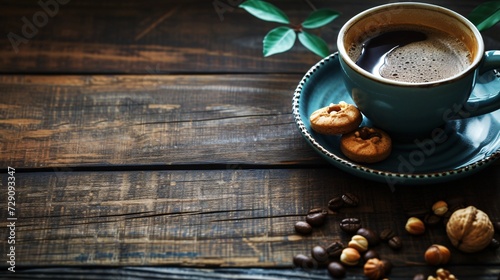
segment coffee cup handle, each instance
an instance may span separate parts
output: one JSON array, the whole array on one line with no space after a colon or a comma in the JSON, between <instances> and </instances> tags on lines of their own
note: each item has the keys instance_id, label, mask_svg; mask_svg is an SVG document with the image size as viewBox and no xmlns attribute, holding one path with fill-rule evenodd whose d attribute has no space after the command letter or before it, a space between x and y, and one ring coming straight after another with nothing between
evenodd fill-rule
<instances>
[{"instance_id":1,"label":"coffee cup handle","mask_svg":"<svg viewBox=\"0 0 500 280\"><path fill-rule=\"evenodd\" d=\"M464 106L464 108L467 112L467 117L471 117L481 115L500 109L500 92L496 92L494 96L490 97L485 97L478 100L472 101L469 100ZM500 50L492 50L486 52L481 65L480 65L478 73L480 75L488 71L495 69L500 69Z\"/></svg>"}]
</instances>

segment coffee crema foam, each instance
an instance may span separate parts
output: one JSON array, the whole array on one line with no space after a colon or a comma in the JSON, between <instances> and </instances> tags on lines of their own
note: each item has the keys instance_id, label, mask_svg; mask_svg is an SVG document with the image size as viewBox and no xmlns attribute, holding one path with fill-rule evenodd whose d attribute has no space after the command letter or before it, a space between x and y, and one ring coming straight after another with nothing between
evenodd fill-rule
<instances>
[{"instance_id":1,"label":"coffee crema foam","mask_svg":"<svg viewBox=\"0 0 500 280\"><path fill-rule=\"evenodd\" d=\"M386 53L379 60L372 70L364 69L375 75L391 80L412 83L424 83L442 80L451 77L460 73L470 66L472 57L471 53L463 42L447 33L435 29L412 26L389 30L371 39L393 31L403 31L408 30L412 32L416 31L425 34L425 39L395 47ZM364 51L365 44L359 46L353 45L349 50L349 55L355 62L361 57Z\"/></svg>"}]
</instances>

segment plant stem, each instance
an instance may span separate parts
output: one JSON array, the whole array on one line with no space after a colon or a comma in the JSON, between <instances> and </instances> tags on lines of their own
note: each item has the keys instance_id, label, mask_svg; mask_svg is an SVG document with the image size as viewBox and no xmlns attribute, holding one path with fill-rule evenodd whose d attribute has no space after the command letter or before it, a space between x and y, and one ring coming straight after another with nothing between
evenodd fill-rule
<instances>
[{"instance_id":1,"label":"plant stem","mask_svg":"<svg viewBox=\"0 0 500 280\"><path fill-rule=\"evenodd\" d=\"M310 0L304 0L304 2L305 2L310 6L313 11L317 10L317 8L312 4Z\"/></svg>"}]
</instances>

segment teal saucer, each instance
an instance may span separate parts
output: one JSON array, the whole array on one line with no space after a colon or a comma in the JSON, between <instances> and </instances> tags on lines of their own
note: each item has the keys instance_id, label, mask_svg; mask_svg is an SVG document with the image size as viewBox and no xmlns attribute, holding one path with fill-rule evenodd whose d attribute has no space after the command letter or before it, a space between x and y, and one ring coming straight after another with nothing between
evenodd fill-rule
<instances>
[{"instance_id":1,"label":"teal saucer","mask_svg":"<svg viewBox=\"0 0 500 280\"><path fill-rule=\"evenodd\" d=\"M302 135L311 146L317 152L331 164L351 174L379 182L384 182L392 186L397 185L407 185L430 184L449 181L468 176L481 170L500 157L500 110L477 117L450 121L442 128L446 133L437 143L432 137L419 139L407 142L400 142L394 141L391 155L384 161L372 164L360 164L352 161L344 156L340 150L339 145L340 136L321 135L312 130L310 126L309 117L314 111L331 103L337 103L341 101L354 104L343 83L337 52L320 61L307 72L297 87L293 99L293 113L295 121ZM476 98L483 95L499 94L500 84L500 75L495 71L490 71L479 78L471 98ZM362 126L371 126L370 121L364 116ZM421 110L425 114L425 107Z\"/></svg>"}]
</instances>

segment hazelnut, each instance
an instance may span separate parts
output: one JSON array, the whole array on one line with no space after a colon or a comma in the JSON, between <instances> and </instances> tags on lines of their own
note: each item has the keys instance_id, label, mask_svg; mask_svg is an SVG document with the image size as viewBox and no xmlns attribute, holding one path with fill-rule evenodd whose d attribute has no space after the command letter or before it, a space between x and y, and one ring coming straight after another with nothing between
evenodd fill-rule
<instances>
[{"instance_id":1,"label":"hazelnut","mask_svg":"<svg viewBox=\"0 0 500 280\"><path fill-rule=\"evenodd\" d=\"M448 210L448 204L444 201L440 200L442 201L437 201L437 202L433 204L432 209L435 215L439 216L443 216Z\"/></svg>"},{"instance_id":2,"label":"hazelnut","mask_svg":"<svg viewBox=\"0 0 500 280\"><path fill-rule=\"evenodd\" d=\"M446 227L446 231L451 243L461 251L470 253L479 251L487 247L493 238L494 232L493 226L487 214L473 206L469 206L469 207L457 210L451 215Z\"/></svg>"},{"instance_id":3,"label":"hazelnut","mask_svg":"<svg viewBox=\"0 0 500 280\"><path fill-rule=\"evenodd\" d=\"M348 247L356 249L359 252L364 252L368 250L368 242L366 238L360 235L353 235L351 239L348 244Z\"/></svg>"},{"instance_id":4,"label":"hazelnut","mask_svg":"<svg viewBox=\"0 0 500 280\"><path fill-rule=\"evenodd\" d=\"M405 228L407 231L409 233L413 235L419 235L424 233L425 231L425 226L423 222L423 221L416 217L410 217L407 221Z\"/></svg>"},{"instance_id":5,"label":"hazelnut","mask_svg":"<svg viewBox=\"0 0 500 280\"><path fill-rule=\"evenodd\" d=\"M436 272L436 277L432 276L430 276L426 279L431 280L456 280L456 277L447 270L443 269L444 268L439 268Z\"/></svg>"},{"instance_id":6,"label":"hazelnut","mask_svg":"<svg viewBox=\"0 0 500 280\"><path fill-rule=\"evenodd\" d=\"M351 266L357 265L361 257L359 253L356 249L348 247L348 248L343 249L342 253L340 257L340 260L343 264Z\"/></svg>"},{"instance_id":7,"label":"hazelnut","mask_svg":"<svg viewBox=\"0 0 500 280\"><path fill-rule=\"evenodd\" d=\"M415 275L414 274L413 280L423 280L427 279L424 274L420 273L419 273Z\"/></svg>"},{"instance_id":8,"label":"hazelnut","mask_svg":"<svg viewBox=\"0 0 500 280\"><path fill-rule=\"evenodd\" d=\"M424 257L426 262L430 265L434 265L434 266L448 263L448 262L450 258L450 251L444 246L436 244L434 244L429 247L426 251Z\"/></svg>"},{"instance_id":9,"label":"hazelnut","mask_svg":"<svg viewBox=\"0 0 500 280\"><path fill-rule=\"evenodd\" d=\"M381 279L384 277L386 269L385 268L385 263L377 258L370 258L364 265L364 266L363 270L366 277L373 280Z\"/></svg>"}]
</instances>

